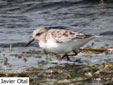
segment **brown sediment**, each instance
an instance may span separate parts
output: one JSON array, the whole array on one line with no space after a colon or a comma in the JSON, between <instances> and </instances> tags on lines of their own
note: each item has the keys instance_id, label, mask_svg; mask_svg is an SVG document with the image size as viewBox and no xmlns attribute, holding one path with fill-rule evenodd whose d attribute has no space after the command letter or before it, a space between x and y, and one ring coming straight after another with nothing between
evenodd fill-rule
<instances>
[{"instance_id":1,"label":"brown sediment","mask_svg":"<svg viewBox=\"0 0 113 85\"><path fill-rule=\"evenodd\" d=\"M13 71L9 72L0 72L0 76L3 77L16 77L14 76L23 77L29 77L30 79L30 85L34 85L38 82L40 84L49 83L47 84L56 85L63 85L61 84L66 85L73 84L80 85L84 85L84 83L87 83L92 81L99 82L104 84L111 85L111 82L113 82L113 75L112 77L113 73L113 64L108 64L94 65L90 64L88 65L84 65L70 64L66 64L62 66L59 65L45 69L44 69L37 67L31 67L27 69L26 70L26 71L20 73L20 72ZM82 84L77 84L80 83ZM65 81L66 80L68 81ZM52 83L54 84L51 84Z\"/></svg>"},{"instance_id":2,"label":"brown sediment","mask_svg":"<svg viewBox=\"0 0 113 85\"><path fill-rule=\"evenodd\" d=\"M82 48L81 50L86 52L87 51L97 52L100 53L109 51L113 51L113 48Z\"/></svg>"}]
</instances>

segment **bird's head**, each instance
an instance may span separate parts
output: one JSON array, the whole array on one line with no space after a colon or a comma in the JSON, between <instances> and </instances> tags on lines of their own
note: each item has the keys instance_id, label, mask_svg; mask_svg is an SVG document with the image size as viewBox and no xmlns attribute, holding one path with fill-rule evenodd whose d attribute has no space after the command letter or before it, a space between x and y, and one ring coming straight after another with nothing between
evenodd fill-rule
<instances>
[{"instance_id":1,"label":"bird's head","mask_svg":"<svg viewBox=\"0 0 113 85\"><path fill-rule=\"evenodd\" d=\"M38 41L43 39L44 37L44 35L47 31L48 30L43 27L41 27L37 28L36 30L34 30L32 35L33 39L29 41L26 45L27 46L33 42L34 40L38 40Z\"/></svg>"}]
</instances>

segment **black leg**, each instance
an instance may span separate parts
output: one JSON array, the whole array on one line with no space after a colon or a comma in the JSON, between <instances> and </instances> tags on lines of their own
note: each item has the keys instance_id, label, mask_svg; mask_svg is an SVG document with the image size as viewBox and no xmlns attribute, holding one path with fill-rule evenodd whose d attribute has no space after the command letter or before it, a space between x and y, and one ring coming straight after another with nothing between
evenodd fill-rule
<instances>
[{"instance_id":1,"label":"black leg","mask_svg":"<svg viewBox=\"0 0 113 85\"><path fill-rule=\"evenodd\" d=\"M43 50L45 55L46 55L47 60L48 58L48 56L46 50Z\"/></svg>"},{"instance_id":2,"label":"black leg","mask_svg":"<svg viewBox=\"0 0 113 85\"><path fill-rule=\"evenodd\" d=\"M66 56L68 61L70 61L70 59L68 55Z\"/></svg>"},{"instance_id":3,"label":"black leg","mask_svg":"<svg viewBox=\"0 0 113 85\"><path fill-rule=\"evenodd\" d=\"M66 54L62 56L61 58L62 60L65 56L69 62L70 60L70 59L68 55Z\"/></svg>"},{"instance_id":4,"label":"black leg","mask_svg":"<svg viewBox=\"0 0 113 85\"><path fill-rule=\"evenodd\" d=\"M78 53L77 52L73 50L73 51L75 55L75 57Z\"/></svg>"}]
</instances>

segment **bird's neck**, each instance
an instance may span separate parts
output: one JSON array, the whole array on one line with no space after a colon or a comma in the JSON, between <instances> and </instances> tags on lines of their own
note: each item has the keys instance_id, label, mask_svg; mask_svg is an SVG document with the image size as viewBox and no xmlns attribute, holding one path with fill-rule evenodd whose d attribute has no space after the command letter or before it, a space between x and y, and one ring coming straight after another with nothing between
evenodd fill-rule
<instances>
[{"instance_id":1,"label":"bird's neck","mask_svg":"<svg viewBox=\"0 0 113 85\"><path fill-rule=\"evenodd\" d=\"M43 32L42 38L41 36L40 42L42 42L46 43L47 41L46 36L47 38L47 32L45 32L44 34Z\"/></svg>"}]
</instances>

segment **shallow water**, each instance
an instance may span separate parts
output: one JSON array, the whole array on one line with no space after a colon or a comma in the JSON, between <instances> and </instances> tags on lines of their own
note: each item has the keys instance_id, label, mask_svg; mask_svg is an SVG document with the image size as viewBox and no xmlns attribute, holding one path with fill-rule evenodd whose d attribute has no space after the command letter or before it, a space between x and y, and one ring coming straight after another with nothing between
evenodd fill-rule
<instances>
[{"instance_id":1,"label":"shallow water","mask_svg":"<svg viewBox=\"0 0 113 85\"><path fill-rule=\"evenodd\" d=\"M33 56L38 56L34 54L30 57L19 58L14 54L21 54L24 52L31 50L41 50L38 46L37 42L28 47L25 47L25 44L31 39L32 33L33 30L40 26L52 27L61 26L65 28L66 29L79 32L87 33L91 33L102 34L103 37L97 38L88 43L85 47L90 46L93 41L94 43L93 49L94 48L98 48L105 47L105 48L109 47L113 47L113 41L112 43L113 37L113 11L113 7L112 3L105 3L103 6L102 4L98 2L94 3L88 2L84 0L32 0L27 0L29 1L21 0L11 0L13 1L7 0L4 0L0 1L1 6L0 7L0 65L4 65L5 60L4 59L8 58L7 65L3 66L0 66L4 69L0 69L1 70L5 69L6 70L19 70L27 68L25 67L35 66L44 61L44 67L49 66L51 66L51 64L47 64L46 61L45 55L42 55L45 57L39 58ZM79 64L86 64L86 62L95 64L106 63L112 62L113 58L112 59L112 55L107 55L102 54L98 55L92 55L92 57L85 57L78 55L80 57L75 57L75 59L81 59L81 63ZM50 59L51 57L53 61L57 59L54 55L50 55ZM12 51L9 50L10 45L12 45ZM26 62L25 58L26 59L28 60Z\"/></svg>"}]
</instances>

